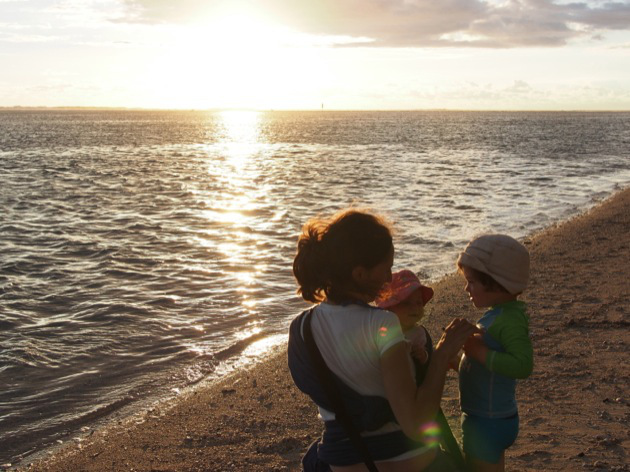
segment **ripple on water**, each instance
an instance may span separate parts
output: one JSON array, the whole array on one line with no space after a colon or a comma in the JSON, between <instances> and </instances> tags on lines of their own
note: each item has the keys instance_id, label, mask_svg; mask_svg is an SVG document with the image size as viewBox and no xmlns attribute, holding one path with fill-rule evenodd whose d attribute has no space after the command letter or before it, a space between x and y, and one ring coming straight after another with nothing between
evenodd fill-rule
<instances>
[{"instance_id":1,"label":"ripple on water","mask_svg":"<svg viewBox=\"0 0 630 472\"><path fill-rule=\"evenodd\" d=\"M9 381L0 398L11 414L0 416L0 436L12 438L0 453L0 463L114 410L147 393L163 394L208 375L219 375L226 364L262 355L286 330L288 319L306 305L297 298L291 267L297 235L306 219L353 204L384 212L396 225L397 268L410 267L432 280L452 270L459 249L474 233L500 230L521 237L586 206L630 181L630 162L623 130L630 129L630 114L406 113L276 113L247 115L246 136L229 133L238 115L225 120L218 114L182 112L49 112L0 113L1 205L3 209L0 272L0 371Z\"/></svg>"}]
</instances>

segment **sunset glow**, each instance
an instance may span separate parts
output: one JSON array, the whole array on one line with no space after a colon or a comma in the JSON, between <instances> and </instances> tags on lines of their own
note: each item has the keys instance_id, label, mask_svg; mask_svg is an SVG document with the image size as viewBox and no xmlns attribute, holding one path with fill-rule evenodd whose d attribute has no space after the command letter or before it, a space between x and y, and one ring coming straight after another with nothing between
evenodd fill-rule
<instances>
[{"instance_id":1,"label":"sunset glow","mask_svg":"<svg viewBox=\"0 0 630 472\"><path fill-rule=\"evenodd\" d=\"M626 2L608 3L588 1L579 4L557 0L510 2L485 1L442 3L417 0L402 3L365 0L358 11L353 0L284 2L278 0L205 2L189 0L173 4L143 0L106 0L75 3L44 0L35 7L32 2L0 1L0 59L13 65L0 73L0 106L88 106L196 109L389 109L630 109L630 7Z\"/></svg>"},{"instance_id":2,"label":"sunset glow","mask_svg":"<svg viewBox=\"0 0 630 472\"><path fill-rule=\"evenodd\" d=\"M249 108L262 109L290 107L291 81L297 70L307 62L315 59L307 49L294 47L300 36L287 29L268 22L263 19L241 13L211 19L185 28L174 35L173 40L165 49L163 56L158 57L148 66L146 80L151 86L155 99L161 101L160 107L175 108ZM305 76L300 78L301 86L314 86L315 75L310 78Z\"/></svg>"}]
</instances>

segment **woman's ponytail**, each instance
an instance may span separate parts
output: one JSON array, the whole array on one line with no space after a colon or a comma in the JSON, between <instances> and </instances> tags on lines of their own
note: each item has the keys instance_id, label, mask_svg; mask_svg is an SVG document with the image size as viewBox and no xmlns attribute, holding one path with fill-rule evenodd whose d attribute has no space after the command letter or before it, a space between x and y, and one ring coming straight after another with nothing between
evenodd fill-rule
<instances>
[{"instance_id":1,"label":"woman's ponytail","mask_svg":"<svg viewBox=\"0 0 630 472\"><path fill-rule=\"evenodd\" d=\"M302 232L298 240L297 252L293 264L293 272L299 285L297 292L306 300L315 303L322 301L325 297L323 291L325 284L325 274L326 263L322 240L323 229L325 226L321 220L311 220L304 225Z\"/></svg>"}]
</instances>

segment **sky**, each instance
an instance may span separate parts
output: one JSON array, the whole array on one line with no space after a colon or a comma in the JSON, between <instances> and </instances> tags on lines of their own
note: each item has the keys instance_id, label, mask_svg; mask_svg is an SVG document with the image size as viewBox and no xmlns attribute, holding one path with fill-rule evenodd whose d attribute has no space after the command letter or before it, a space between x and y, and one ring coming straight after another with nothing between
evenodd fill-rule
<instances>
[{"instance_id":1,"label":"sky","mask_svg":"<svg viewBox=\"0 0 630 472\"><path fill-rule=\"evenodd\" d=\"M108 107L187 109L409 110L426 109L511 110L630 110L630 0L176 0L0 0L0 107L23 106Z\"/></svg>"}]
</instances>

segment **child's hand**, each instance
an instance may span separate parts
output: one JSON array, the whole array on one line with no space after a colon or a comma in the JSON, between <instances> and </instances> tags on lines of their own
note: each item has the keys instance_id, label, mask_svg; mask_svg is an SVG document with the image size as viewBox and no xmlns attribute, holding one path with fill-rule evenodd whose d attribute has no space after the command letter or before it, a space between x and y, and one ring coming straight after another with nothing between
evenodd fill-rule
<instances>
[{"instance_id":1,"label":"child's hand","mask_svg":"<svg viewBox=\"0 0 630 472\"><path fill-rule=\"evenodd\" d=\"M425 364L428 360L429 356L427 350L422 346L418 344L412 344L411 347L411 354L414 358L418 360L420 364Z\"/></svg>"},{"instance_id":2,"label":"child's hand","mask_svg":"<svg viewBox=\"0 0 630 472\"><path fill-rule=\"evenodd\" d=\"M439 356L447 362L455 356L460 350L467 339L473 334L480 331L478 327L474 325L462 318L454 318L444 330L444 332L435 347L434 354Z\"/></svg>"},{"instance_id":3,"label":"child's hand","mask_svg":"<svg viewBox=\"0 0 630 472\"><path fill-rule=\"evenodd\" d=\"M427 339L425 330L423 328L415 329L415 330L408 334L409 338L410 348L410 354L422 364L425 364L428 360L429 356L426 347Z\"/></svg>"},{"instance_id":4,"label":"child's hand","mask_svg":"<svg viewBox=\"0 0 630 472\"><path fill-rule=\"evenodd\" d=\"M482 334L477 333L470 336L465 343L463 348L466 356L476 360L482 364L485 364L485 360L489 349L488 349L482 339Z\"/></svg>"}]
</instances>

